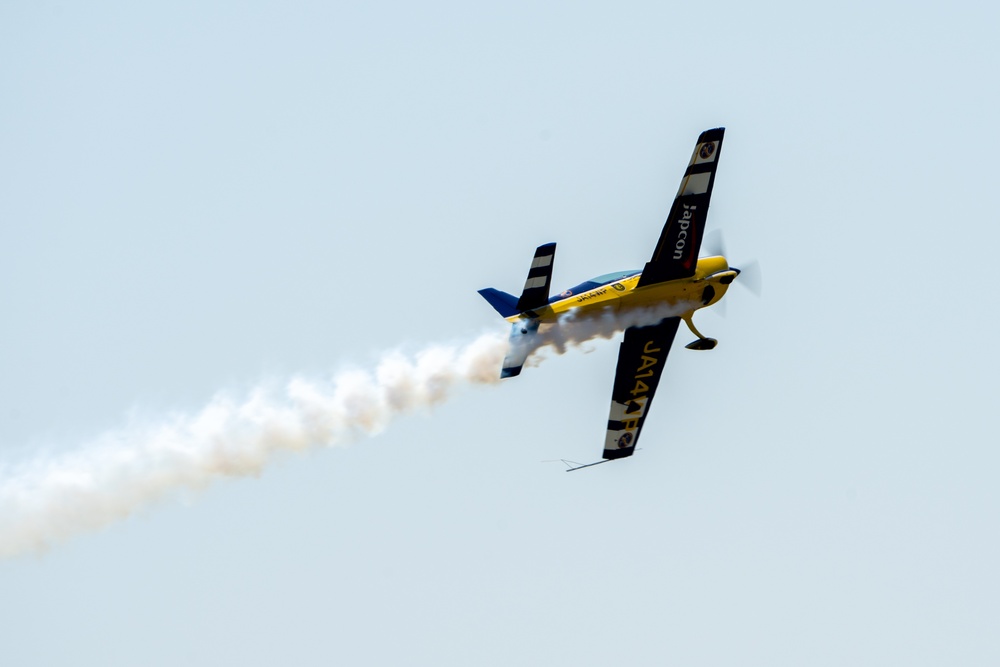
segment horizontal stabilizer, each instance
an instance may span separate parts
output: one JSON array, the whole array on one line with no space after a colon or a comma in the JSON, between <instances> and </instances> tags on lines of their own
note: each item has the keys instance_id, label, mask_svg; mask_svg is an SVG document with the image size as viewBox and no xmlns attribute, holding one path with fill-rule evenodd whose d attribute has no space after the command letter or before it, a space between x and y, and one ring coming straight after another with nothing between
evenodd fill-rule
<instances>
[{"instance_id":1,"label":"horizontal stabilizer","mask_svg":"<svg viewBox=\"0 0 1000 667\"><path fill-rule=\"evenodd\" d=\"M535 252L524 287L522 294L516 305L519 312L529 311L542 307L548 303L554 256L556 247L556 243L549 243L538 247Z\"/></svg>"},{"instance_id":2,"label":"horizontal stabilizer","mask_svg":"<svg viewBox=\"0 0 1000 667\"><path fill-rule=\"evenodd\" d=\"M488 303L504 318L510 317L521 313L517 308L518 298L505 292L492 288L485 288L478 291Z\"/></svg>"},{"instance_id":3,"label":"horizontal stabilizer","mask_svg":"<svg viewBox=\"0 0 1000 667\"><path fill-rule=\"evenodd\" d=\"M507 354L504 359L500 379L519 375L527 358L534 348L533 339L538 330L540 323L539 319L523 319L513 324L510 335Z\"/></svg>"}]
</instances>

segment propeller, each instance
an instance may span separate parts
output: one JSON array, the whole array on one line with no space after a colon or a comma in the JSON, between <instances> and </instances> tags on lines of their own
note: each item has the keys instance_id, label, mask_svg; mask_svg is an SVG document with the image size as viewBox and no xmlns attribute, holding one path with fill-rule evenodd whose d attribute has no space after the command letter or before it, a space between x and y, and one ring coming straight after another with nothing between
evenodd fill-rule
<instances>
[{"instance_id":1,"label":"propeller","mask_svg":"<svg viewBox=\"0 0 1000 667\"><path fill-rule=\"evenodd\" d=\"M703 256L725 256L725 244L721 230L716 229L710 231L706 234L702 244Z\"/></svg>"},{"instance_id":2,"label":"propeller","mask_svg":"<svg viewBox=\"0 0 1000 667\"><path fill-rule=\"evenodd\" d=\"M735 282L743 286L756 296L760 297L762 292L762 274L759 262L755 260L751 260L739 266L729 265L740 273ZM727 257L722 231L716 229L706 234L702 245L705 256L720 256ZM724 305L722 301L717 305Z\"/></svg>"},{"instance_id":3,"label":"propeller","mask_svg":"<svg viewBox=\"0 0 1000 667\"><path fill-rule=\"evenodd\" d=\"M735 282L744 286L752 293L759 298L762 292L762 274L758 260L752 260L739 268L740 274Z\"/></svg>"}]
</instances>

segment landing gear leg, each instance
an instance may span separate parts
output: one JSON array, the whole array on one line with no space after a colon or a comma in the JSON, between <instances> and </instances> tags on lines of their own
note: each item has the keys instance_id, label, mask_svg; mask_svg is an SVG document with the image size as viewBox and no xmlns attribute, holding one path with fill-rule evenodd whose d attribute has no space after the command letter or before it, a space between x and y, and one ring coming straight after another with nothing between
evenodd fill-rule
<instances>
[{"instance_id":1,"label":"landing gear leg","mask_svg":"<svg viewBox=\"0 0 1000 667\"><path fill-rule=\"evenodd\" d=\"M718 342L716 339L706 337L697 330L692 321L692 314L688 314L682 317L682 318L692 333L698 337L698 339L686 345L686 349L699 350L710 350L715 348Z\"/></svg>"}]
</instances>

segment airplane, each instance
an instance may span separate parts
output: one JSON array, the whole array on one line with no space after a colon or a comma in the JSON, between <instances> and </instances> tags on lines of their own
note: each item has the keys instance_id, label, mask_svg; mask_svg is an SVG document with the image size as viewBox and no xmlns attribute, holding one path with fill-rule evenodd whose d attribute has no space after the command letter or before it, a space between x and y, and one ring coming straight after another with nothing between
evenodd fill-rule
<instances>
[{"instance_id":1,"label":"airplane","mask_svg":"<svg viewBox=\"0 0 1000 667\"><path fill-rule=\"evenodd\" d=\"M680 322L684 322L697 339L685 346L693 350L712 350L718 342L699 333L692 320L695 311L718 303L741 272L720 255L699 258L725 127L706 130L699 137L652 256L642 269L606 274L591 279L550 298L549 294L556 243L547 243L536 248L520 298L490 287L478 291L503 318L512 324L509 347L501 369L501 379L519 375L533 348L531 342L544 325L556 325L569 313L578 318L611 310L617 313L664 306L674 314L657 321L627 327L620 346L602 461L569 468L569 472L633 455Z\"/></svg>"}]
</instances>

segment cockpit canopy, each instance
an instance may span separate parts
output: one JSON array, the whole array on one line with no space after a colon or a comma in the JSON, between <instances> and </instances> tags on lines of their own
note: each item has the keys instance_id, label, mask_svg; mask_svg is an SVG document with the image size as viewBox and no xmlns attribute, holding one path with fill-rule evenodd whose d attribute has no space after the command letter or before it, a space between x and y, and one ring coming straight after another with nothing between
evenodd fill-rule
<instances>
[{"instance_id":1,"label":"cockpit canopy","mask_svg":"<svg viewBox=\"0 0 1000 667\"><path fill-rule=\"evenodd\" d=\"M573 287L549 299L550 303L556 301L594 289L620 280L624 278L640 274L642 270L629 270L605 274L598 276Z\"/></svg>"}]
</instances>

